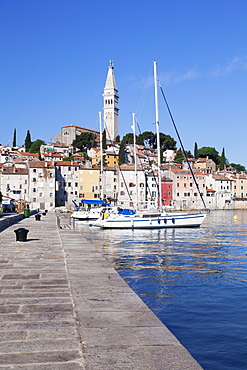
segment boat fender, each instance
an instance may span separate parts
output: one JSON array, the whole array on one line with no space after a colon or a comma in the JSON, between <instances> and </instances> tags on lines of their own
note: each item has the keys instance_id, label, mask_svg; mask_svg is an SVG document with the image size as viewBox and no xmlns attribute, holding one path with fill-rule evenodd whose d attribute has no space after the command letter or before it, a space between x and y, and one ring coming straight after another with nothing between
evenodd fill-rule
<instances>
[{"instance_id":1,"label":"boat fender","mask_svg":"<svg viewBox=\"0 0 247 370\"><path fill-rule=\"evenodd\" d=\"M164 221L165 225L167 223L167 219L165 217Z\"/></svg>"},{"instance_id":2,"label":"boat fender","mask_svg":"<svg viewBox=\"0 0 247 370\"><path fill-rule=\"evenodd\" d=\"M159 217L157 221L158 223L159 225L160 223L160 221Z\"/></svg>"},{"instance_id":3,"label":"boat fender","mask_svg":"<svg viewBox=\"0 0 247 370\"><path fill-rule=\"evenodd\" d=\"M176 219L172 218L172 223L175 224L175 220Z\"/></svg>"}]
</instances>

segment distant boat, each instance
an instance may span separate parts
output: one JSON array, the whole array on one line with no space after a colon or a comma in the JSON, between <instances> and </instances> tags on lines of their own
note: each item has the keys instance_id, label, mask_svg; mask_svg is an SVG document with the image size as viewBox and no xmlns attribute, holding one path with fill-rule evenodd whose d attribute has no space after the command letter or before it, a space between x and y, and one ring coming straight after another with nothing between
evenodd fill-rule
<instances>
[{"instance_id":1,"label":"distant boat","mask_svg":"<svg viewBox=\"0 0 247 370\"><path fill-rule=\"evenodd\" d=\"M159 153L158 156L159 182L159 194L160 211L154 213L150 211L142 212L137 212L134 214L124 214L112 211L106 212L91 225L106 229L154 229L161 228L196 227L200 227L205 218L206 218L207 212L200 213L164 212L161 211L162 206L161 203L161 181L160 164ZM157 153L160 152L159 124L158 111L158 96L157 81L156 62L154 62L154 76L155 98L157 141ZM194 175L193 177L195 182Z\"/></svg>"},{"instance_id":2,"label":"distant boat","mask_svg":"<svg viewBox=\"0 0 247 370\"><path fill-rule=\"evenodd\" d=\"M90 205L97 206L101 206L99 207L91 207L87 209L82 209L73 201L72 201L75 205L77 210L72 213L71 217L82 221L96 220L106 211L110 211L108 210L112 207L108 204L110 203L106 203L102 200L99 200L83 199L83 203L92 206Z\"/></svg>"}]
</instances>

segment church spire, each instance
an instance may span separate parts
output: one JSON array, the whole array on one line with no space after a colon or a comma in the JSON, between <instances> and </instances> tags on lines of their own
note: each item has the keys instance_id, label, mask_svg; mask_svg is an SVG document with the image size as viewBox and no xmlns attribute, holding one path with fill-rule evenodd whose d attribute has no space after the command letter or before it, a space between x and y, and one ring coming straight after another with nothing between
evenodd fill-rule
<instances>
[{"instance_id":1,"label":"church spire","mask_svg":"<svg viewBox=\"0 0 247 370\"><path fill-rule=\"evenodd\" d=\"M118 99L119 97L114 74L113 70L114 68L112 59L110 60L110 64L108 68L108 72L105 86L103 95L104 99L104 127L106 131L106 138L109 143L113 143L115 139L118 134Z\"/></svg>"}]
</instances>

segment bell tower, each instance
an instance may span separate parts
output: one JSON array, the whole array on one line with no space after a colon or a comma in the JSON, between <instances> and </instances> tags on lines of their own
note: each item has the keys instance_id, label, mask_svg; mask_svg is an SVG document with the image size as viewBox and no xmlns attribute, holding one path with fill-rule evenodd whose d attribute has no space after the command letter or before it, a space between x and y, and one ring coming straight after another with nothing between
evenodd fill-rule
<instances>
[{"instance_id":1,"label":"bell tower","mask_svg":"<svg viewBox=\"0 0 247 370\"><path fill-rule=\"evenodd\" d=\"M118 114L119 116L118 101L119 97L114 74L113 70L114 68L112 59L110 60L110 64L108 68L108 72L105 86L103 95L104 101L104 128L106 132L106 139L107 143L113 143L118 135Z\"/></svg>"}]
</instances>

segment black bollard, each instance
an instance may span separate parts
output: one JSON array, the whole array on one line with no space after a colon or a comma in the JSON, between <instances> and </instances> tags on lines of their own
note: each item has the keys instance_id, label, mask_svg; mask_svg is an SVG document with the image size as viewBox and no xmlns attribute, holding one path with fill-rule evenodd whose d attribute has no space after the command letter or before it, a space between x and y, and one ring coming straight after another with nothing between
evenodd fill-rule
<instances>
[{"instance_id":1,"label":"black bollard","mask_svg":"<svg viewBox=\"0 0 247 370\"><path fill-rule=\"evenodd\" d=\"M27 241L27 235L29 231L30 230L28 230L24 228L20 228L13 231L16 233L16 241L20 241L23 242Z\"/></svg>"},{"instance_id":2,"label":"black bollard","mask_svg":"<svg viewBox=\"0 0 247 370\"><path fill-rule=\"evenodd\" d=\"M35 214L35 217L36 221L40 221L41 217L41 215L39 214Z\"/></svg>"}]
</instances>

